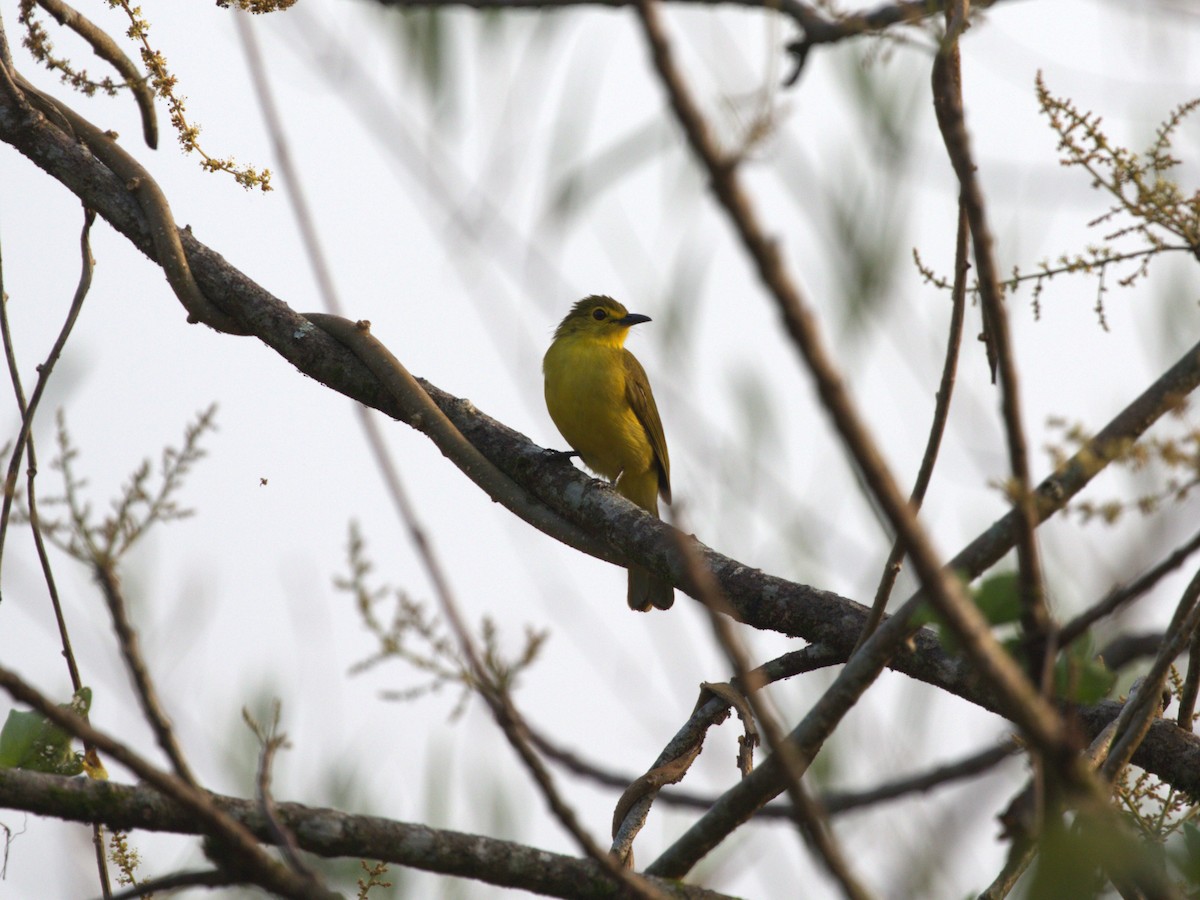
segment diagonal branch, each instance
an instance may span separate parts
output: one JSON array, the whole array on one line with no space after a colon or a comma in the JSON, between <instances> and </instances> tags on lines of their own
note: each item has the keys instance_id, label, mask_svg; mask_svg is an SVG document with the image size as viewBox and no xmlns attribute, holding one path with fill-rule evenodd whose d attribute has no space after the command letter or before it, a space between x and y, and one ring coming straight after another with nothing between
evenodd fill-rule
<instances>
[{"instance_id":1,"label":"diagonal branch","mask_svg":"<svg viewBox=\"0 0 1200 900\"><path fill-rule=\"evenodd\" d=\"M1061 627L1059 637L1064 647L1086 632L1092 625L1149 592L1159 581L1177 569L1194 553L1200 550L1200 532L1197 532L1187 541L1128 584L1115 587L1092 606L1080 613Z\"/></svg>"},{"instance_id":2,"label":"diagonal branch","mask_svg":"<svg viewBox=\"0 0 1200 900\"><path fill-rule=\"evenodd\" d=\"M200 787L175 736L171 721L164 709L140 648L140 642L130 617L114 564L97 560L92 563L93 574L105 599L126 667L134 686L138 701L159 745L170 761L177 776L192 787Z\"/></svg>"},{"instance_id":3,"label":"diagonal branch","mask_svg":"<svg viewBox=\"0 0 1200 900\"><path fill-rule=\"evenodd\" d=\"M1102 766L1103 775L1111 781L1128 764L1156 716L1161 713L1163 692L1174 660L1193 639L1200 625L1200 572L1197 572L1187 586L1173 616L1162 645L1137 694L1131 696L1117 721L1113 746Z\"/></svg>"}]
</instances>

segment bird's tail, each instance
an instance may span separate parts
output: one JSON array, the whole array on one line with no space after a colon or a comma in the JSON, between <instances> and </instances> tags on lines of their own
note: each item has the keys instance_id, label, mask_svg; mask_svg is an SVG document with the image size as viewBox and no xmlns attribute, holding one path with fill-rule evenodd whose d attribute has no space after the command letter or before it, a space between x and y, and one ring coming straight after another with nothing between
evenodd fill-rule
<instances>
[{"instance_id":1,"label":"bird's tail","mask_svg":"<svg viewBox=\"0 0 1200 900\"><path fill-rule=\"evenodd\" d=\"M669 609L674 603L674 589L672 584L653 575L647 569L637 568L629 568L627 603L632 610L646 612L652 607L664 610Z\"/></svg>"}]
</instances>

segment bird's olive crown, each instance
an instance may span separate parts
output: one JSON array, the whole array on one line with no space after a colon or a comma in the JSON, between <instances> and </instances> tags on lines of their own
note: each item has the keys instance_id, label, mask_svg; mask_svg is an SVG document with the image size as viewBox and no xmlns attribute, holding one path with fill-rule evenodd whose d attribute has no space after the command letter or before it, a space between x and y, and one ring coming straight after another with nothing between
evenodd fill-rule
<instances>
[{"instance_id":1,"label":"bird's olive crown","mask_svg":"<svg viewBox=\"0 0 1200 900\"><path fill-rule=\"evenodd\" d=\"M591 329L601 325L611 325L624 328L620 321L628 315L627 309L621 304L610 297L599 295L592 295L576 302L556 330L555 337L585 329Z\"/></svg>"},{"instance_id":2,"label":"bird's olive crown","mask_svg":"<svg viewBox=\"0 0 1200 900\"><path fill-rule=\"evenodd\" d=\"M568 318L583 317L589 317L593 320L599 322L618 320L624 318L628 313L627 309L620 303L609 297L601 295L592 295L581 300L574 304Z\"/></svg>"}]
</instances>

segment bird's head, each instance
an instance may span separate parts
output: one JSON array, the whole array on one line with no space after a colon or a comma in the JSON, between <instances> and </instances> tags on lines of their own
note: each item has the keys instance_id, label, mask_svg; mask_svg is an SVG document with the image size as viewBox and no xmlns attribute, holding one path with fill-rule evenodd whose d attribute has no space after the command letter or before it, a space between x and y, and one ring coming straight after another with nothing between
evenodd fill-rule
<instances>
[{"instance_id":1,"label":"bird's head","mask_svg":"<svg viewBox=\"0 0 1200 900\"><path fill-rule=\"evenodd\" d=\"M585 338L616 346L622 346L629 329L633 325L650 321L650 317L641 314L629 313L623 305L609 297L600 295L593 295L576 302L557 328L554 336L556 340L563 337Z\"/></svg>"}]
</instances>

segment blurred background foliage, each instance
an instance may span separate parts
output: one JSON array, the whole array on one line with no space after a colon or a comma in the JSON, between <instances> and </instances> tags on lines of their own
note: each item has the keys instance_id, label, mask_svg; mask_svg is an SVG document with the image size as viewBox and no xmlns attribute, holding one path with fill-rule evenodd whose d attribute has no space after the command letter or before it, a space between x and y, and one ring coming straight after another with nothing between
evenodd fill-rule
<instances>
[{"instance_id":1,"label":"blurred background foliage","mask_svg":"<svg viewBox=\"0 0 1200 900\"><path fill-rule=\"evenodd\" d=\"M809 382L666 107L628 12L577 8L544 12L385 8L374 2L303 3L262 26L273 67L294 74L297 93L321 85L358 130L332 150L319 140L323 122L290 121L328 231L351 235L336 263L345 279L369 267L375 281L348 291L416 371L551 447L559 444L541 405L539 364L553 326L572 299L607 291L655 321L632 345L650 373L670 441L679 523L722 552L768 571L869 602L890 543L816 403ZM930 110L931 26L817 48L795 88L781 88L793 26L770 12L678 4L667 15L678 54L724 149L741 159L746 185L811 299L850 383L905 485L919 462L943 353L949 298L919 273L912 252L939 275L951 272L956 189ZM1147 146L1158 123L1193 89L1200 27L1187 5L996 4L965 38L967 113L1004 271L1075 253L1105 237L1088 225L1108 206L1079 173L1058 166L1054 135L1037 114L1033 73L1045 69L1059 91L1102 115L1131 147ZM265 714L275 696L299 713L285 727L302 746L276 769L276 796L559 848L564 843L477 702L453 722L451 692L397 705L381 698L422 678L399 664L356 676L344 689L369 712L354 725L311 708L304 686L256 670L201 717L220 751L214 788L250 794L257 748L235 709ZM433 520L452 567L488 569L491 546L507 557L488 585L463 588L470 616L500 610L502 635L518 643L524 624L550 627L551 643L518 687L517 703L565 744L636 777L689 711L698 682L728 676L700 617L649 622L598 602L617 582L509 524L479 519L464 550ZM1022 288L1008 306L1018 338L1039 479L1065 439L1050 416L1098 428L1194 340L1198 286L1194 260L1165 259L1149 281L1107 294L1109 334L1095 322L1095 284L1084 275L1057 279L1045 289L1037 318ZM1003 853L992 817L1025 774L1014 761L969 784L837 819L844 845L883 848L863 867L887 896L960 896L989 882ZM808 777L814 789L868 785L990 743L1007 730L995 717L888 674L819 756ZM925 512L941 549L950 554L1003 512L1004 446L972 305L951 429ZM1157 558L1194 527L1194 497L1111 523L1062 516L1041 531L1055 612L1064 618ZM718 889L771 898L780 884L823 884L785 826L753 823L711 856L695 874ZM372 897L491 897L497 889L393 868ZM716 731L686 786L716 793L731 783L734 735ZM795 723L833 676L819 672L770 689L787 723ZM1170 475L1144 471L1103 475L1091 496L1128 498L1155 491ZM597 833L605 829L614 791L561 776ZM222 87L196 68L184 72L185 92L207 106L207 126L219 130ZM1170 582L1159 596L1101 629L1100 642L1131 622L1150 625L1175 601ZM388 549L375 562L415 597L428 596L409 559ZM167 56L174 18L224 34L221 22L147 3L147 17L162 21ZM659 804L644 841L663 844L692 818ZM1179 130L1180 184L1196 184L1197 124ZM778 635L746 634L757 662L794 647ZM360 626L358 650L321 661L343 674L374 648ZM339 861L325 870L351 894L359 866ZM336 736L324 753L298 739L315 727ZM331 614L338 622L357 622L351 601L335 594ZM306 578L334 578L335 566L282 583L317 593ZM358 492L353 513L380 501L374 484ZM326 650L284 649L309 666ZM287 635L255 632L264 652ZM578 679L587 702L559 692ZM403 292L404 317L384 327ZM179 863L158 850L155 869ZM905 573L894 596L912 589Z\"/></svg>"}]
</instances>

